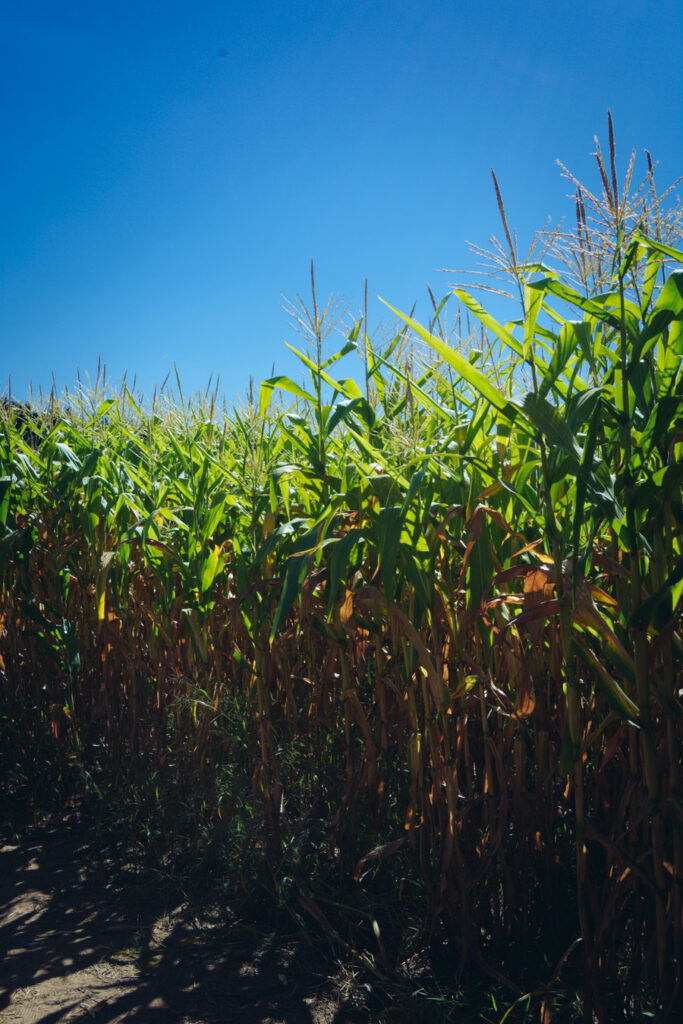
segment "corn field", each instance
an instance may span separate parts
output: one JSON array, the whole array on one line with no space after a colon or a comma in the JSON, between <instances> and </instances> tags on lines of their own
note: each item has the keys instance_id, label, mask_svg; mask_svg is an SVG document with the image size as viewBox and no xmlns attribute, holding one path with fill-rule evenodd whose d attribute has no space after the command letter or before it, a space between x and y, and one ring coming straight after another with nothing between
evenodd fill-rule
<instances>
[{"instance_id":1,"label":"corn field","mask_svg":"<svg viewBox=\"0 0 683 1024\"><path fill-rule=\"evenodd\" d=\"M656 192L652 162L640 190L631 188L633 160L620 190L611 125L609 154L596 153L601 189L576 188L576 227L540 236L530 256L521 258L495 182L504 234L488 254L496 290L509 293L510 322L497 320L463 287L452 288L426 324L394 309L395 329L380 345L363 313L330 355L336 307L318 305L313 274L310 302L291 307L308 345L292 346L304 376L268 378L239 408L220 409L216 396L157 398L147 405L124 385L115 395L97 385L28 406L5 400L0 421L0 761L7 785L37 787L81 771L97 787L131 786L152 803L189 800L202 822L233 843L235 885L250 888L249 857L265 866L277 891L311 927L321 928L381 978L390 975L408 946L407 918L460 984L476 976L534 1007L543 1024L562 1018L561 991L574 978L586 1020L673 1019L682 1001L683 808L681 803L682 697L683 261L680 208ZM338 380L336 363L357 354L358 374Z\"/></svg>"}]
</instances>

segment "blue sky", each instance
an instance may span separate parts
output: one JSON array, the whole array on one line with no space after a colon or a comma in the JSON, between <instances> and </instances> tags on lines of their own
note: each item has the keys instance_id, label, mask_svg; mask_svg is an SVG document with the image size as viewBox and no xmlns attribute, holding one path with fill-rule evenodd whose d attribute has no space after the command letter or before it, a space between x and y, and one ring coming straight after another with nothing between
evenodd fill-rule
<instances>
[{"instance_id":1,"label":"blue sky","mask_svg":"<svg viewBox=\"0 0 683 1024\"><path fill-rule=\"evenodd\" d=\"M217 373L229 401L243 394L250 376L299 372L281 340L297 341L281 308L282 296L307 295L310 258L315 258L319 297L335 291L358 309L368 276L371 322L384 317L377 294L407 311L417 299L417 315L428 318L427 281L439 297L453 279L437 268L475 266L466 242L485 244L499 226L489 167L495 166L510 220L523 242L548 219L573 216L568 183L559 176L557 157L593 184L593 135L606 142L606 109L613 111L621 173L632 148L652 151L660 184L683 174L683 12L679 0L552 3L381 2L215 2L23 2L4 5L0 38L0 103L4 153L0 168L0 389L24 397L29 386L74 385L77 368L93 375L100 354L113 381L126 371L148 395L176 364L187 392L202 387Z\"/></svg>"}]
</instances>

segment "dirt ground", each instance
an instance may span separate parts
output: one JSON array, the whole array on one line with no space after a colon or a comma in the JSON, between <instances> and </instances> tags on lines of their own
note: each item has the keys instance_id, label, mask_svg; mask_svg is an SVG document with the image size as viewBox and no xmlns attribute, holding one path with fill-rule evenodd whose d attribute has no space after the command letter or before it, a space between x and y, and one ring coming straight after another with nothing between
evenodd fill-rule
<instances>
[{"instance_id":1,"label":"dirt ground","mask_svg":"<svg viewBox=\"0 0 683 1024\"><path fill-rule=\"evenodd\" d=\"M64 1024L68 1022L202 1024L232 1021L243 1024L366 1024L370 1015L345 998L343 981L335 983L313 969L316 959L300 938L267 933L223 908L196 909L131 862L124 848L110 837L97 840L87 836L77 820L51 821L24 832L20 838L0 833L0 1023L9 1024Z\"/></svg>"}]
</instances>

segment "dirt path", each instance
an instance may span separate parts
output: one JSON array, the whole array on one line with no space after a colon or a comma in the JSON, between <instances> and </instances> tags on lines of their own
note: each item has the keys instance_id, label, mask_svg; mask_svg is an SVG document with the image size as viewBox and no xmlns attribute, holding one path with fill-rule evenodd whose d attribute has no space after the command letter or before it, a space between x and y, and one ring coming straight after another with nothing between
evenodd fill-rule
<instances>
[{"instance_id":1,"label":"dirt path","mask_svg":"<svg viewBox=\"0 0 683 1024\"><path fill-rule=\"evenodd\" d=\"M101 1024L128 1021L180 1024L213 1024L220 1021L241 1024L367 1024L368 1013L344 1003L338 987L311 972L311 955L290 938L262 934L227 915L198 910L161 892L152 878L143 876L116 842L87 840L77 822L49 823L28 831L20 842L0 836L0 1023L9 1024L60 1024L95 1021Z\"/></svg>"}]
</instances>

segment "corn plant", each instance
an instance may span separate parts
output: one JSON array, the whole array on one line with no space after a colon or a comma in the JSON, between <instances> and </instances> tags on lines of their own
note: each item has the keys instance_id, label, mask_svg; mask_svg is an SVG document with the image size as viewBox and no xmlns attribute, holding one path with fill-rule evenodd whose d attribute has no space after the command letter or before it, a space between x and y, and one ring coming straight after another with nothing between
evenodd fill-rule
<instances>
[{"instance_id":1,"label":"corn plant","mask_svg":"<svg viewBox=\"0 0 683 1024\"><path fill-rule=\"evenodd\" d=\"M5 402L0 421L0 721L4 743L33 797L48 779L77 771L112 791L128 788L163 810L170 830L179 793L195 825L226 829L243 891L255 886L245 864L262 871L298 914L383 978L398 968L410 920L459 985L477 978L538 1003L545 1021L573 985L581 988L586 1019L671 1012L680 999L681 905L681 524L683 283L679 208L657 194L651 160L643 188L632 191L632 162L620 191L611 121L608 161L596 152L602 195L576 184L576 230L547 234L523 260L493 179L505 238L490 254L516 312L503 324L461 286L435 301L427 327L399 310L385 344L372 337L365 309L331 354L323 349L343 322L336 303L319 304L311 266L311 303L291 307L312 348L292 347L306 378L271 377L238 408L219 408L216 392L187 398L162 392L148 408L125 383L116 395L99 385L25 409ZM341 359L359 354L363 381L336 376Z\"/></svg>"}]
</instances>

